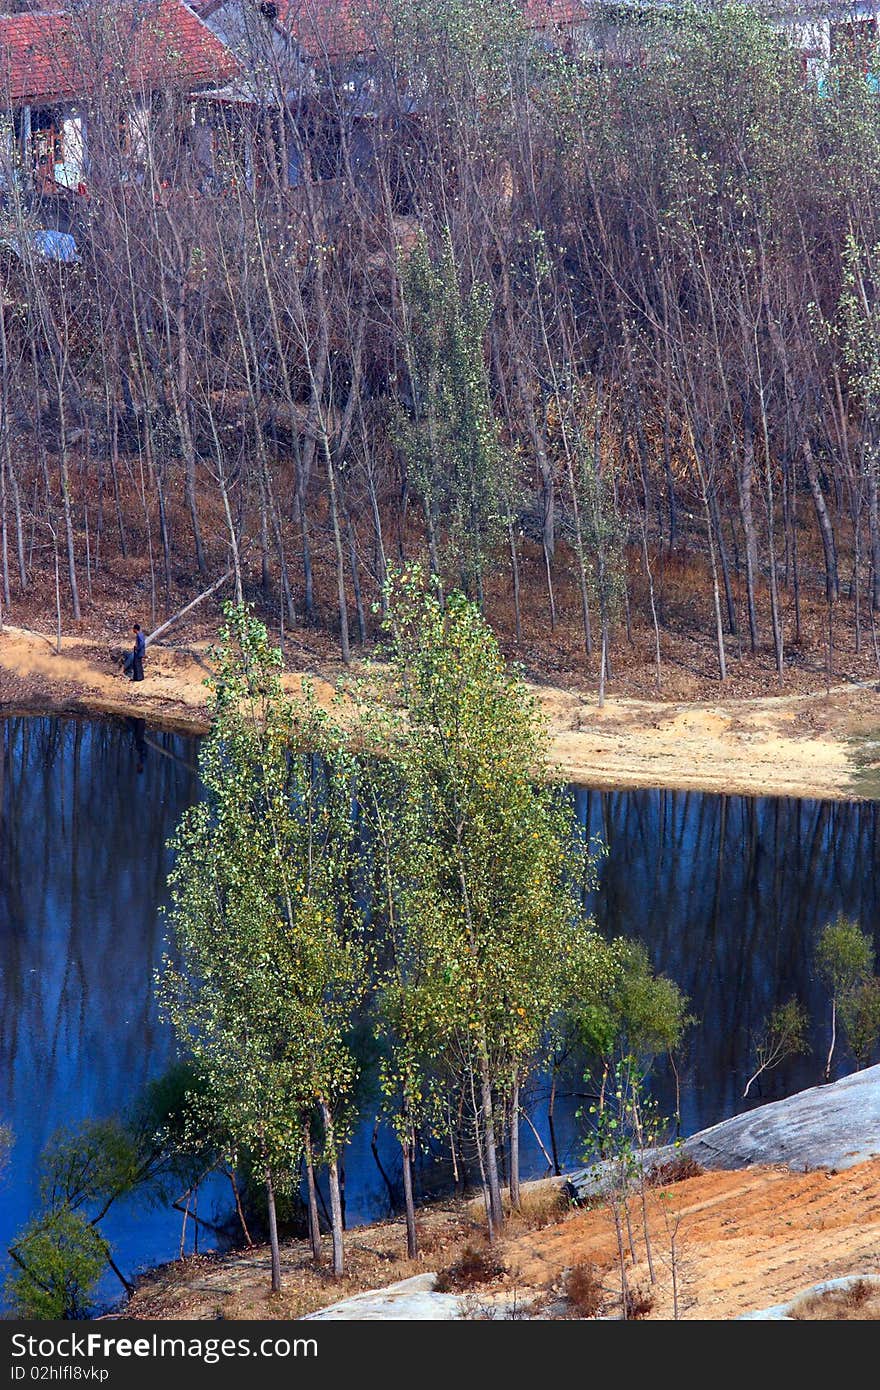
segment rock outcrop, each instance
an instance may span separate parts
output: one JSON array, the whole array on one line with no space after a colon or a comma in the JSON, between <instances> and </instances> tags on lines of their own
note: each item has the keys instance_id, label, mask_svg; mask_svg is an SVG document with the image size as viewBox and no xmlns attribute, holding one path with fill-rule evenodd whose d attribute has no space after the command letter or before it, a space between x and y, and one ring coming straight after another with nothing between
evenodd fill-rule
<instances>
[{"instance_id":1,"label":"rock outcrop","mask_svg":"<svg viewBox=\"0 0 880 1390\"><path fill-rule=\"evenodd\" d=\"M880 1064L827 1085L814 1087L781 1100L759 1106L690 1136L678 1149L705 1168L730 1170L759 1165L783 1165L800 1172L815 1168L844 1169L880 1156ZM574 1171L566 1180L573 1199L583 1201L602 1193L606 1169L600 1164ZM649 1151L643 1156L646 1166L652 1167L673 1157L676 1151L671 1148Z\"/></svg>"},{"instance_id":2,"label":"rock outcrop","mask_svg":"<svg viewBox=\"0 0 880 1390\"><path fill-rule=\"evenodd\" d=\"M425 1273L399 1282L382 1289L364 1292L308 1315L308 1320L456 1320L465 1316L462 1301L456 1294L435 1292L437 1273Z\"/></svg>"}]
</instances>

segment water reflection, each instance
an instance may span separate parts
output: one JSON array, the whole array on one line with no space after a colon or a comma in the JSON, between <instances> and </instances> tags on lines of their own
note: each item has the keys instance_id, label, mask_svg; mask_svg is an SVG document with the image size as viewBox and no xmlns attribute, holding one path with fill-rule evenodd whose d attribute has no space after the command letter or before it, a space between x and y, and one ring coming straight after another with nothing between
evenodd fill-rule
<instances>
[{"instance_id":1,"label":"water reflection","mask_svg":"<svg viewBox=\"0 0 880 1390\"><path fill-rule=\"evenodd\" d=\"M35 1168L42 1147L56 1127L117 1112L127 1106L145 1081L163 1069L173 1054L173 1043L157 1018L151 978L161 958L164 927L159 914L168 862L164 839L198 789L193 742L154 734L155 752L146 760L133 737L112 725L44 719L14 719L3 722L0 767L0 1119L12 1128L15 1142L0 1201L0 1248L3 1252L36 1203ZM178 1217L119 1209L107 1229L131 1264L167 1257L174 1249Z\"/></svg>"},{"instance_id":2,"label":"water reflection","mask_svg":"<svg viewBox=\"0 0 880 1390\"><path fill-rule=\"evenodd\" d=\"M0 1119L16 1136L10 1167L0 1182L0 1252L36 1206L35 1171L40 1150L57 1126L119 1112L173 1057L173 1041L157 1017L152 978L162 953L164 927L159 913L169 861L165 843L184 808L197 796L196 745L190 740L147 731L140 720L117 725L42 719L0 721ZM751 1032L774 1004L797 992L814 1017L816 1055L790 1063L767 1080L761 1100L815 1081L820 1073L825 1001L811 970L816 932L840 909L877 934L880 927L880 896L874 872L878 843L878 806L643 792L602 793L574 790L574 810L589 832L609 844L593 906L605 931L642 937L656 964L682 984L701 1020L684 1062L684 1128L693 1130L736 1110L749 1066ZM116 1210L106 1228L126 1271L176 1255L180 1233L178 1214L133 1205ZM388 1187L373 1156L371 1113L345 1155L347 1209L351 1222L388 1213ZM574 1113L582 1086L575 1066L562 1082L556 1129L561 1162L578 1158ZM400 1181L394 1141L380 1132L378 1157L393 1183ZM533 1087L534 1121L547 1144L545 1084ZM523 1164L542 1172L539 1147L523 1132ZM661 1107L672 1109L670 1078L658 1077Z\"/></svg>"},{"instance_id":3,"label":"water reflection","mask_svg":"<svg viewBox=\"0 0 880 1390\"><path fill-rule=\"evenodd\" d=\"M819 930L841 910L858 918L880 948L880 894L875 869L880 841L880 804L823 802L650 791L601 793L579 789L573 794L580 823L609 846L594 903L597 917L606 932L640 937L648 946L655 964L676 980L689 996L702 1025L693 1031L684 1070L683 1118L686 1131L708 1125L743 1107L740 1098L749 1070L752 1037L772 1008L795 993L811 1012L814 1055L794 1059L764 1079L758 1102L819 1081L828 1002L813 970L813 952ZM670 1104L669 1077L660 1097Z\"/></svg>"}]
</instances>

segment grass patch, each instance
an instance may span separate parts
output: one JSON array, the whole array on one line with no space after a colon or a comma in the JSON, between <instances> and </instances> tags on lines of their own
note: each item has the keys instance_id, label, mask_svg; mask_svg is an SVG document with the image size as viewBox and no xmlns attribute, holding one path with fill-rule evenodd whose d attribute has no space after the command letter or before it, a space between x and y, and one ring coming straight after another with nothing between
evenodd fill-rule
<instances>
[{"instance_id":1,"label":"grass patch","mask_svg":"<svg viewBox=\"0 0 880 1390\"><path fill-rule=\"evenodd\" d=\"M853 736L848 740L851 750L850 760L853 766L852 776L853 790L858 796L868 799L880 800L880 729L866 734Z\"/></svg>"},{"instance_id":2,"label":"grass patch","mask_svg":"<svg viewBox=\"0 0 880 1390\"><path fill-rule=\"evenodd\" d=\"M816 1294L803 1300L790 1310L789 1317L796 1320L880 1320L880 1287L863 1280L859 1280L848 1287Z\"/></svg>"}]
</instances>

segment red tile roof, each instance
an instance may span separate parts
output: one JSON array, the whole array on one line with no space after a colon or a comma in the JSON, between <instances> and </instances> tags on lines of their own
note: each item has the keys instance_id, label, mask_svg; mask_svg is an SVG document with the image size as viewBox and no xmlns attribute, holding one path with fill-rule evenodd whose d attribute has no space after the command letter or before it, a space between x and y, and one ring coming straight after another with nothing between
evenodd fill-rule
<instances>
[{"instance_id":1,"label":"red tile roof","mask_svg":"<svg viewBox=\"0 0 880 1390\"><path fill-rule=\"evenodd\" d=\"M572 25L585 23L588 19L590 6L587 0L525 0L523 5L525 21L528 27L540 29L547 28L558 28L563 29Z\"/></svg>"},{"instance_id":2,"label":"red tile roof","mask_svg":"<svg viewBox=\"0 0 880 1390\"><path fill-rule=\"evenodd\" d=\"M153 90L169 84L189 88L231 79L239 69L231 53L181 0L132 0L75 14L62 11L22 13L0 17L0 104L18 106L89 97L101 84L123 84L136 90Z\"/></svg>"},{"instance_id":3,"label":"red tile roof","mask_svg":"<svg viewBox=\"0 0 880 1390\"><path fill-rule=\"evenodd\" d=\"M294 36L304 51L316 59L331 59L374 52L389 35L393 23L388 0L273 0L250 0L254 7L274 16L278 25ZM562 28L584 22L587 16L588 0L521 0L525 21L528 27L537 29ZM226 0L195 0L195 9L206 16L221 8Z\"/></svg>"},{"instance_id":4,"label":"red tile roof","mask_svg":"<svg viewBox=\"0 0 880 1390\"><path fill-rule=\"evenodd\" d=\"M278 0L277 7L278 22L294 36L304 51L316 59L331 59L374 52L391 28L387 5L381 0Z\"/></svg>"}]
</instances>

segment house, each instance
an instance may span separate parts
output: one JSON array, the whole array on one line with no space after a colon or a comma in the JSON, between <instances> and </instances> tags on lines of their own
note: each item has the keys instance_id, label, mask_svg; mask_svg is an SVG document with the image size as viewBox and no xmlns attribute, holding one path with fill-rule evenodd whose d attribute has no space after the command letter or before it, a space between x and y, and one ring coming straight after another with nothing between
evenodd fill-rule
<instances>
[{"instance_id":1,"label":"house","mask_svg":"<svg viewBox=\"0 0 880 1390\"><path fill-rule=\"evenodd\" d=\"M153 109L169 92L187 101L198 89L231 78L237 70L233 55L182 0L123 0L115 5L91 5L63 10L34 9L0 16L0 178L7 189L13 180L44 194L63 189L83 190L88 183L90 148L99 134L104 149L109 136L121 154L135 162L149 135Z\"/></svg>"},{"instance_id":2,"label":"house","mask_svg":"<svg viewBox=\"0 0 880 1390\"><path fill-rule=\"evenodd\" d=\"M203 159L221 179L242 176L249 188L280 179L292 188L302 182L304 160L308 158L313 176L325 181L340 176L343 163L341 126L346 128L348 166L356 169L369 161L369 128L382 113L375 99L374 58L389 30L388 8L376 0L193 0L198 13L215 36L234 53L240 71L232 83L202 93L198 105L198 121L207 133L200 144Z\"/></svg>"},{"instance_id":3,"label":"house","mask_svg":"<svg viewBox=\"0 0 880 1390\"><path fill-rule=\"evenodd\" d=\"M236 59L236 71L231 81L203 90L195 105L198 159L202 167L222 183L240 181L249 189L279 180L292 187L301 180L300 143L291 124L314 87L311 66L293 35L279 19L278 5L269 0L195 0L195 9L211 33Z\"/></svg>"},{"instance_id":4,"label":"house","mask_svg":"<svg viewBox=\"0 0 880 1390\"><path fill-rule=\"evenodd\" d=\"M546 41L597 53L605 59L630 61L637 54L637 43L634 39L634 20L656 19L666 12L672 15L683 7L683 0L523 0L526 23ZM876 0L755 0L755 5L787 39L801 58L805 74L821 81L835 52L848 45L866 50L877 42L880 7ZM705 9L711 8L714 0L708 0Z\"/></svg>"}]
</instances>

